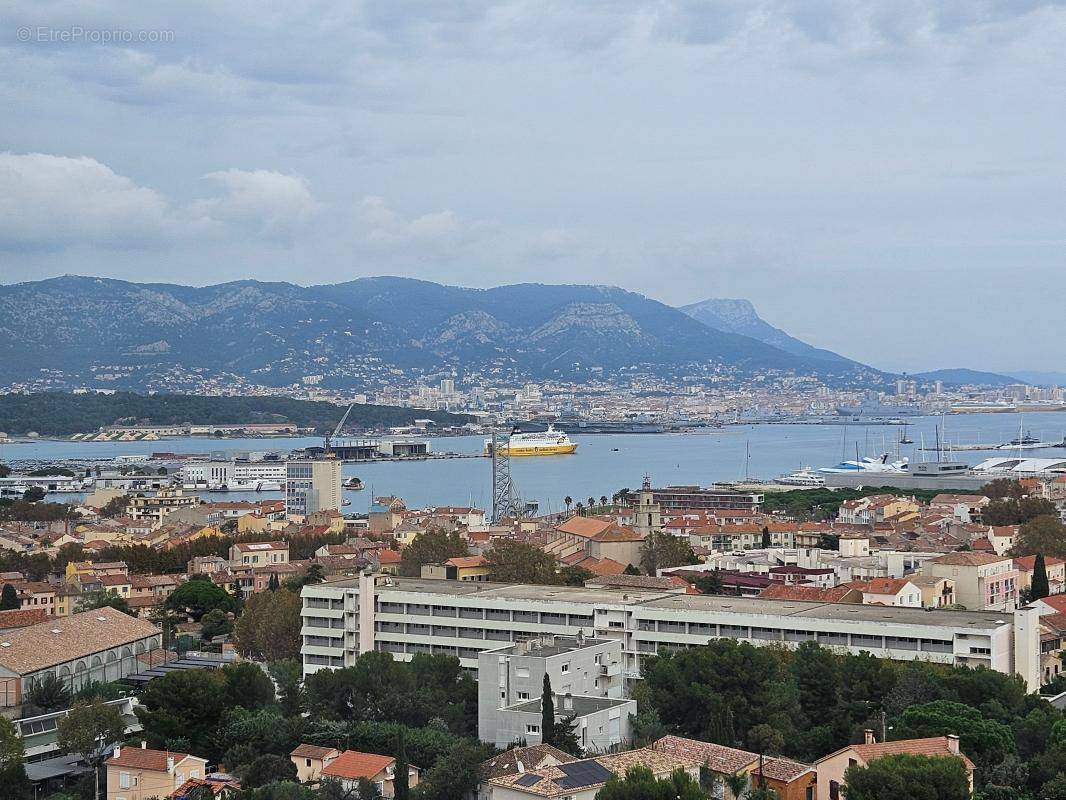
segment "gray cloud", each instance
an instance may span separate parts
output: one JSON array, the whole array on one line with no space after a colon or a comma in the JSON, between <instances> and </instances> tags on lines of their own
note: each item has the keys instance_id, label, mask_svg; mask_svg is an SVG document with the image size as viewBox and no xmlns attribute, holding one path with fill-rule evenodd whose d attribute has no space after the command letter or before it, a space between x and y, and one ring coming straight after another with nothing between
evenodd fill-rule
<instances>
[{"instance_id":1,"label":"gray cloud","mask_svg":"<svg viewBox=\"0 0 1066 800\"><path fill-rule=\"evenodd\" d=\"M770 320L815 342L887 366L919 368L961 363L1007 370L1019 355L987 320L1006 313L1002 300L1061 269L1066 226L1060 211L1066 146L1063 136L1066 5L1032 0L777 0L704 2L611 0L571 3L538 0L260 4L193 0L179 7L127 1L43 3L16 0L1 10L0 149L7 152L0 175L0 240L11 275L23 278L73 271L198 283L248 276L314 282L389 272L475 285L522 280L612 282L674 303L720 295L750 297ZM19 26L174 32L171 41L109 45L15 40ZM1058 368L1056 292L1026 294L1034 341L1025 348L1026 366ZM947 335L922 342L912 338L936 307L952 315Z\"/></svg>"}]
</instances>

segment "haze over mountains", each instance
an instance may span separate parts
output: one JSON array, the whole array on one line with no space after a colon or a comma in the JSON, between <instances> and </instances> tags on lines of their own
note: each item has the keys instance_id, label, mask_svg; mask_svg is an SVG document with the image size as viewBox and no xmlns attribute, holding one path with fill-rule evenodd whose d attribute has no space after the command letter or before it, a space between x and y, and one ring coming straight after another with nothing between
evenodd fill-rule
<instances>
[{"instance_id":1,"label":"haze over mountains","mask_svg":"<svg viewBox=\"0 0 1066 800\"><path fill-rule=\"evenodd\" d=\"M807 352L793 339L788 350L745 334L713 328L670 306L615 287L523 284L487 289L468 289L403 278L362 278L344 283L309 287L249 280L204 287L136 283L100 278L69 276L0 287L0 380L7 383L38 378L43 370L58 370L71 385L108 373L116 386L148 386L165 374L234 374L265 385L285 385L307 374L323 374L337 385L368 377L368 371L395 369L430 372L450 368L498 375L511 374L533 379L594 377L629 369L670 376L719 369L745 375L769 370L814 375L834 384L883 384L885 374L814 347Z\"/></svg>"}]
</instances>

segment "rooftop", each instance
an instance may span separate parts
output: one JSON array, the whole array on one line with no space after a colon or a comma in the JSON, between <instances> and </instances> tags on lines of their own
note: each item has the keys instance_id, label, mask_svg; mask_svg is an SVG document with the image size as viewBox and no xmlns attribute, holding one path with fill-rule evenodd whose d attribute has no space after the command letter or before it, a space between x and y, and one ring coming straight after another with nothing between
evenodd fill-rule
<instances>
[{"instance_id":1,"label":"rooftop","mask_svg":"<svg viewBox=\"0 0 1066 800\"><path fill-rule=\"evenodd\" d=\"M323 775L347 779L372 778L396 762L394 757L346 750L322 770Z\"/></svg>"},{"instance_id":2,"label":"rooftop","mask_svg":"<svg viewBox=\"0 0 1066 800\"><path fill-rule=\"evenodd\" d=\"M136 642L160 634L160 630L148 621L130 616L113 608L104 607L8 632L0 636L0 667L22 675L97 653L115 647Z\"/></svg>"},{"instance_id":3,"label":"rooftop","mask_svg":"<svg viewBox=\"0 0 1066 800\"><path fill-rule=\"evenodd\" d=\"M551 745L541 744L524 747L513 748L485 761L480 765L479 773L484 780L509 775L521 774L526 771L539 769L547 762L557 764L570 763L578 759Z\"/></svg>"}]
</instances>

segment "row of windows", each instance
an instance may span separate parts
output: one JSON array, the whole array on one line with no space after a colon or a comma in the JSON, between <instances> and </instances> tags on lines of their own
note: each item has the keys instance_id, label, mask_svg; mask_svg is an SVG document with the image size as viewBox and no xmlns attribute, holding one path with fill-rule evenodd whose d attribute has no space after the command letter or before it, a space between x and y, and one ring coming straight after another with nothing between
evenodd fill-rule
<instances>
[{"instance_id":1,"label":"row of windows","mask_svg":"<svg viewBox=\"0 0 1066 800\"><path fill-rule=\"evenodd\" d=\"M592 627L594 620L592 615L569 614L554 612L542 612L488 608L472 608L426 604L383 601L379 603L378 611L383 614L444 617L526 623L578 627Z\"/></svg>"}]
</instances>

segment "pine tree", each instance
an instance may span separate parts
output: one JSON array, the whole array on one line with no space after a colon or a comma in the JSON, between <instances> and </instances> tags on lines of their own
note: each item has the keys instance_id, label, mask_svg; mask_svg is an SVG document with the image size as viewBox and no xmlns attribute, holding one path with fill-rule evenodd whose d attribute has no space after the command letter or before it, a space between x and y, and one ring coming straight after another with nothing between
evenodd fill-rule
<instances>
[{"instance_id":1,"label":"pine tree","mask_svg":"<svg viewBox=\"0 0 1066 800\"><path fill-rule=\"evenodd\" d=\"M406 745L403 730L398 733L397 739L396 756L394 778L394 800L409 800L409 767L406 754Z\"/></svg>"},{"instance_id":2,"label":"pine tree","mask_svg":"<svg viewBox=\"0 0 1066 800\"><path fill-rule=\"evenodd\" d=\"M542 744L554 744L555 736L555 714L553 694L550 677L546 671L543 681L541 704L542 708L541 738Z\"/></svg>"},{"instance_id":3,"label":"pine tree","mask_svg":"<svg viewBox=\"0 0 1066 800\"><path fill-rule=\"evenodd\" d=\"M762 538L761 543L762 549L768 549L771 545L771 538L769 528L764 526L762 529Z\"/></svg>"},{"instance_id":4,"label":"pine tree","mask_svg":"<svg viewBox=\"0 0 1066 800\"><path fill-rule=\"evenodd\" d=\"M1030 591L1030 601L1034 601L1046 597L1050 594L1049 584L1047 575L1044 554L1038 553L1035 558Z\"/></svg>"}]
</instances>

